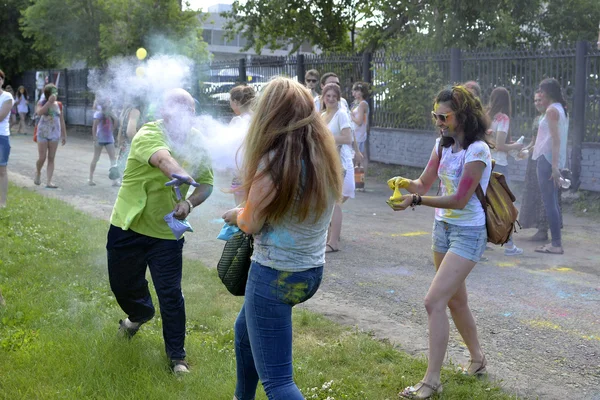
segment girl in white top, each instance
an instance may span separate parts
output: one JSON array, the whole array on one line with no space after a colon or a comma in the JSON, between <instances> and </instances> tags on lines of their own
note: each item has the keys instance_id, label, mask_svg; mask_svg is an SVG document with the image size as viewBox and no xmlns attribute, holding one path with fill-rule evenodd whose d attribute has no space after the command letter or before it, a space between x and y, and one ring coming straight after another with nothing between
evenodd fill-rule
<instances>
[{"instance_id":1,"label":"girl in white top","mask_svg":"<svg viewBox=\"0 0 600 400\"><path fill-rule=\"evenodd\" d=\"M441 368L446 352L449 335L449 326L446 310L450 308L452 318L469 350L472 359L465 372L470 375L480 375L486 372L486 359L479 343L475 321L468 305L465 280L484 252L487 240L485 214L475 192L479 184L486 193L491 173L491 156L489 147L485 140L489 121L479 101L463 86L455 86L441 91L436 98L432 113L440 135L426 168L418 179L412 180L401 177L392 178L388 184L408 190L411 194L402 196L401 201L389 203L396 212L412 206L423 205L436 208L433 232L433 259L437 271L425 299L425 306L429 319L429 365L423 380L399 393L402 398L424 399L442 391L441 380ZM441 183L441 196L425 196L439 176ZM440 155L437 145L441 142L442 150Z\"/></svg>"},{"instance_id":2,"label":"girl in white top","mask_svg":"<svg viewBox=\"0 0 600 400\"><path fill-rule=\"evenodd\" d=\"M29 113L28 103L28 99L27 92L24 86L19 86L16 96L17 110L19 117L18 134L24 133L25 125L25 121L28 111Z\"/></svg>"},{"instance_id":3,"label":"girl in white top","mask_svg":"<svg viewBox=\"0 0 600 400\"><path fill-rule=\"evenodd\" d=\"M367 130L369 114L369 106L366 100L369 93L369 85L364 82L355 82L352 89L352 94L355 100L352 105L351 114L350 114L353 126L354 137L358 151L362 156L355 159L356 166L362 166L365 174L367 173L368 161L365 144L367 140Z\"/></svg>"},{"instance_id":4,"label":"girl in white top","mask_svg":"<svg viewBox=\"0 0 600 400\"><path fill-rule=\"evenodd\" d=\"M252 115L251 108L256 97L256 93L253 87L245 85L238 85L231 89L230 94L230 106L235 115L230 122L230 126L236 130L237 139L239 139L239 146L241 147L242 143L246 136L250 125ZM231 190L233 191L235 204L237 206L244 200L244 192L237 190L242 184L241 175L240 171L235 171L232 179ZM236 160L236 165L241 165L243 160ZM238 154L242 153L243 149L239 149Z\"/></svg>"},{"instance_id":5,"label":"girl in white top","mask_svg":"<svg viewBox=\"0 0 600 400\"><path fill-rule=\"evenodd\" d=\"M331 83L324 86L322 93L322 98L325 109L322 115L329 128L333 135L339 151L341 164L344 171L344 181L342 191L343 198L341 202L337 202L334 210L330 228L328 233L327 252L335 252L339 251L339 243L343 216L342 211L341 204L349 198L353 198L355 189L353 169L353 152L351 146L353 142L350 120L347 111L339 107L341 95L339 85Z\"/></svg>"},{"instance_id":6,"label":"girl in white top","mask_svg":"<svg viewBox=\"0 0 600 400\"><path fill-rule=\"evenodd\" d=\"M10 112L14 104L13 98L11 94L3 90L5 76L3 71L0 69L0 208L4 208L6 206L6 202L8 186L7 165L11 149L9 135L10 137L10 125L9 127Z\"/></svg>"},{"instance_id":7,"label":"girl in white top","mask_svg":"<svg viewBox=\"0 0 600 400\"><path fill-rule=\"evenodd\" d=\"M508 163L508 151L519 151L523 149L524 145L520 143L508 143L508 134L510 126L511 106L510 94L506 88L502 87L497 87L492 91L488 108L488 116L492 121L490 130L495 148L490 151L495 162L494 171L501 173L505 176L507 183L510 183ZM512 234L509 240L504 247L504 256L513 256L522 254L524 250L514 245Z\"/></svg>"},{"instance_id":8,"label":"girl in white top","mask_svg":"<svg viewBox=\"0 0 600 400\"><path fill-rule=\"evenodd\" d=\"M533 152L532 159L537 161L537 170L538 180L552 238L553 243L536 248L536 252L551 254L563 254L561 235L561 220L557 189L560 185L561 174L559 169L564 168L566 161L568 130L568 119L566 111L566 102L563 97L560 85L555 78L543 79L539 86L542 101L541 106L547 109L539 123L538 132Z\"/></svg>"}]
</instances>

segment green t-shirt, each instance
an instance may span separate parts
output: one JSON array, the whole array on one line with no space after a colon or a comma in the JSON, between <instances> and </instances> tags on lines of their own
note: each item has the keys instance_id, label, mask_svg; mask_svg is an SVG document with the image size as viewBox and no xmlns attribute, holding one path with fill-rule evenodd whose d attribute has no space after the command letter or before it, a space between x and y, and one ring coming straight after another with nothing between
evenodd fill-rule
<instances>
[{"instance_id":1,"label":"green t-shirt","mask_svg":"<svg viewBox=\"0 0 600 400\"><path fill-rule=\"evenodd\" d=\"M172 212L177 200L174 189L165 185L169 180L160 169L151 165L149 161L152 155L160 150L168 150L181 166L199 183L213 185L213 172L210 165L210 159L203 149L194 144L193 136L198 132L194 130L190 131L185 143L180 144L170 143L164 132L165 131L161 120L144 124L133 139L124 174L121 187L111 215L111 224L119 227L124 230L130 230L150 237L175 240L173 233L164 220L164 216ZM190 185L183 185L180 191L185 198Z\"/></svg>"}]
</instances>

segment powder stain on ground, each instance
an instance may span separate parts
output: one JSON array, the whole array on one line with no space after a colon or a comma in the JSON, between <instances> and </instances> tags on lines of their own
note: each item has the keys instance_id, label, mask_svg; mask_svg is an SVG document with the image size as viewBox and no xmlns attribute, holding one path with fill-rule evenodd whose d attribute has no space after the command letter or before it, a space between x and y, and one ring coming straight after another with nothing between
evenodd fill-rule
<instances>
[{"instance_id":1,"label":"powder stain on ground","mask_svg":"<svg viewBox=\"0 0 600 400\"><path fill-rule=\"evenodd\" d=\"M419 236L428 235L432 234L430 232L418 231L416 232L411 232L399 234L399 233L390 235L393 237L399 237L397 236L404 237L410 237Z\"/></svg>"}]
</instances>

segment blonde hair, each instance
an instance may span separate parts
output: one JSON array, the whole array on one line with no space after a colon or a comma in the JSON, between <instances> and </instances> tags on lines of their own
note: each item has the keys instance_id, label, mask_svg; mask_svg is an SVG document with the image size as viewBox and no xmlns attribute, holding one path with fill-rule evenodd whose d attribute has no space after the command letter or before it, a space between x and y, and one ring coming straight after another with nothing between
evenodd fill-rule
<instances>
[{"instance_id":1,"label":"blonde hair","mask_svg":"<svg viewBox=\"0 0 600 400\"><path fill-rule=\"evenodd\" d=\"M244 172L244 183L240 189L248 193L254 181L268 175L272 180L277 194L272 201L264 206L259 218L266 217L268 221L275 222L281 221L287 212L292 210L301 223L313 212L316 222L329 207L332 194L336 200L341 197L342 173L339 158L333 136L322 119L315 110L313 99L308 89L293 80L275 76L261 92L249 130L244 143L244 160L242 168Z\"/></svg>"}]
</instances>

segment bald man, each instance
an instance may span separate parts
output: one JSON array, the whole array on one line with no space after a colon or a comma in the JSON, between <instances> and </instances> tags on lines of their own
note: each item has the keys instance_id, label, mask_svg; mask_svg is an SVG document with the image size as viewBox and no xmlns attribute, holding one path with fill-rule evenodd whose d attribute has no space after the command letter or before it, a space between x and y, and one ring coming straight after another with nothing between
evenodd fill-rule
<instances>
[{"instance_id":1,"label":"bald man","mask_svg":"<svg viewBox=\"0 0 600 400\"><path fill-rule=\"evenodd\" d=\"M143 125L133 139L123 176L122 184L112 212L107 241L107 254L110 285L118 303L128 317L118 322L120 335L130 338L136 334L142 324L153 318L155 310L145 277L147 268L149 268L159 301L166 352L173 372L180 373L189 372L184 345L186 320L184 298L181 290L183 237L177 239L163 218L172 212L176 219L183 220L211 195L213 184L213 174L208 156L195 139L192 123L195 112L195 104L191 95L182 89L173 89L165 95L159 112L163 119ZM178 199L172 187L164 185L174 177L178 178L183 198ZM190 186L184 183L191 183L197 186L191 195L186 200L186 194Z\"/></svg>"}]
</instances>

